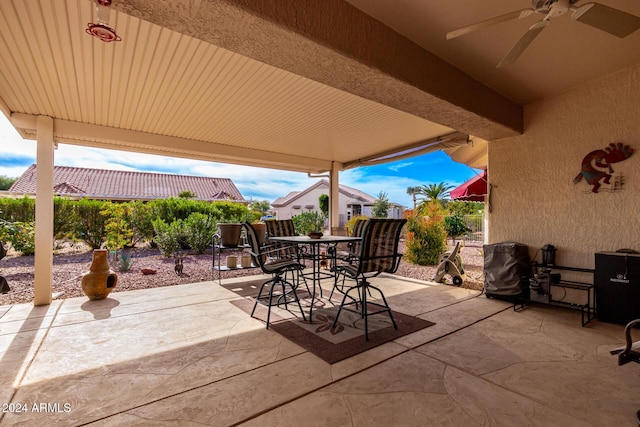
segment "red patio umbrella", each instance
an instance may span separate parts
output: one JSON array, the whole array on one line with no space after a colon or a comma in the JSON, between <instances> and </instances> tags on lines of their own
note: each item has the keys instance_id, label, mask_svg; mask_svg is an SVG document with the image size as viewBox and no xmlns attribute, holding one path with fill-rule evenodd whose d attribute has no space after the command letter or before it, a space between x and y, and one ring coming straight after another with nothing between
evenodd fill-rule
<instances>
[{"instance_id":1,"label":"red patio umbrella","mask_svg":"<svg viewBox=\"0 0 640 427\"><path fill-rule=\"evenodd\" d=\"M480 175L478 175L467 181L451 191L450 192L450 196L452 200L483 202L487 193L487 172L486 170Z\"/></svg>"}]
</instances>

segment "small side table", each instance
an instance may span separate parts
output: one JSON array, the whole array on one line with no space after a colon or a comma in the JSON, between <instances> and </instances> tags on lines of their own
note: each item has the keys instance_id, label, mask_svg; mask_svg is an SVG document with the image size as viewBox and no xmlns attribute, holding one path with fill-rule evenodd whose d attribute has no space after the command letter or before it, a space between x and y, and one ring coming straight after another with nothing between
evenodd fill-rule
<instances>
[{"instance_id":1,"label":"small side table","mask_svg":"<svg viewBox=\"0 0 640 427\"><path fill-rule=\"evenodd\" d=\"M221 254L226 251L242 252L249 248L249 245L244 244L234 247L229 247L221 245L220 235L215 233L212 239L212 278L215 282L217 273L218 284L221 285L222 272L226 271L239 270L250 268L256 268L252 261L251 267L243 267L239 264L236 268L230 268L225 265L222 265L221 260Z\"/></svg>"}]
</instances>

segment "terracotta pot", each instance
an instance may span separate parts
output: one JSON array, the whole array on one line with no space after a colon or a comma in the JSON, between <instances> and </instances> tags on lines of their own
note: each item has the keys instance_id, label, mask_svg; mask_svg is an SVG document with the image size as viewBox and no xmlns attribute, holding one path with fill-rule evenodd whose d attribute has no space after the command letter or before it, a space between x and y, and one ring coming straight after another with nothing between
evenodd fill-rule
<instances>
[{"instance_id":1,"label":"terracotta pot","mask_svg":"<svg viewBox=\"0 0 640 427\"><path fill-rule=\"evenodd\" d=\"M81 283L84 294L91 300L98 300L106 298L108 295L116 286L118 278L116 273L109 268L107 257L108 251L105 249L98 249L93 251L93 260L88 272L83 274Z\"/></svg>"},{"instance_id":2,"label":"terracotta pot","mask_svg":"<svg viewBox=\"0 0 640 427\"><path fill-rule=\"evenodd\" d=\"M236 247L239 245L242 229L242 225L238 223L223 223L219 225L221 245L225 247Z\"/></svg>"},{"instance_id":3,"label":"terracotta pot","mask_svg":"<svg viewBox=\"0 0 640 427\"><path fill-rule=\"evenodd\" d=\"M256 232L258 240L259 245L263 245L266 241L266 224L264 223L255 223L251 225L254 227L254 228Z\"/></svg>"}]
</instances>

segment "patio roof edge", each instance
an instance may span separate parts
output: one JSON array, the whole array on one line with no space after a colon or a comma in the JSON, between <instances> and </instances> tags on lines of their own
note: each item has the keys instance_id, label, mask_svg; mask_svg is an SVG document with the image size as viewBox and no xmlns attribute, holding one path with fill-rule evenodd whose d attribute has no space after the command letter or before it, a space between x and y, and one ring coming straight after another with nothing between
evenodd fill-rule
<instances>
[{"instance_id":1,"label":"patio roof edge","mask_svg":"<svg viewBox=\"0 0 640 427\"><path fill-rule=\"evenodd\" d=\"M331 169L331 161L280 153L237 147L164 135L152 134L144 132L76 122L59 119L54 119L54 138L56 142L63 142L68 144L149 154L171 156L199 160L292 171L311 173L322 173ZM19 113L13 113L10 118L13 125L26 139L36 139L36 124L37 116Z\"/></svg>"}]
</instances>

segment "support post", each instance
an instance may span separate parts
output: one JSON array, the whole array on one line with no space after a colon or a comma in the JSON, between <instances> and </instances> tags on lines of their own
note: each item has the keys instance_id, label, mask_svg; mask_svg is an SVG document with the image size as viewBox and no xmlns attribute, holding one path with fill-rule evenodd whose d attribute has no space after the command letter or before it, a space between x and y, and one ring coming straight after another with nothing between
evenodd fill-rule
<instances>
[{"instance_id":1,"label":"support post","mask_svg":"<svg viewBox=\"0 0 640 427\"><path fill-rule=\"evenodd\" d=\"M330 172L329 183L329 200L330 204L329 227L330 230L340 226L339 221L339 215L340 211L339 206L339 173L341 164L337 162L332 162L332 167Z\"/></svg>"},{"instance_id":2,"label":"support post","mask_svg":"<svg viewBox=\"0 0 640 427\"><path fill-rule=\"evenodd\" d=\"M53 190L53 173L55 145L53 135L53 118L46 116L38 116L37 123L36 191L35 222L34 297L34 306L50 304L52 300L53 238L53 217L54 213Z\"/></svg>"}]
</instances>

